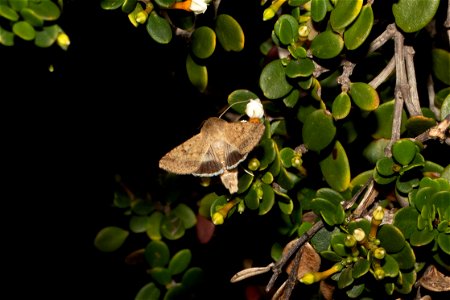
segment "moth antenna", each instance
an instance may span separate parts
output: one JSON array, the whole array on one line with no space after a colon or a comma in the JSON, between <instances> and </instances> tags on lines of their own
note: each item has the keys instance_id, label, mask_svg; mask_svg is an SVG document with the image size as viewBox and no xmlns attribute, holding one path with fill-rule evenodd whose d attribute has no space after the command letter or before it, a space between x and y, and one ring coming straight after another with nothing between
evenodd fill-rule
<instances>
[{"instance_id":1,"label":"moth antenna","mask_svg":"<svg viewBox=\"0 0 450 300\"><path fill-rule=\"evenodd\" d=\"M247 102L249 100L241 100L243 101L238 101L233 103L226 108L219 116L218 118L222 118L222 117L233 105Z\"/></svg>"}]
</instances>

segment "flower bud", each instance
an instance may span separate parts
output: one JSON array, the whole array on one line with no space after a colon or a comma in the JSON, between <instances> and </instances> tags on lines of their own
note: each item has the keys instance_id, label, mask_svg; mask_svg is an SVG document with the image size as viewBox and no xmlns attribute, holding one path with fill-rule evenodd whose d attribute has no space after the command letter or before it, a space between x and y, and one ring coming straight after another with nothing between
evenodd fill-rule
<instances>
[{"instance_id":1,"label":"flower bud","mask_svg":"<svg viewBox=\"0 0 450 300\"><path fill-rule=\"evenodd\" d=\"M381 247L377 247L373 252L374 257L378 259L383 259L385 257L386 253L385 249Z\"/></svg>"},{"instance_id":2,"label":"flower bud","mask_svg":"<svg viewBox=\"0 0 450 300\"><path fill-rule=\"evenodd\" d=\"M63 50L67 50L67 49L70 44L70 40L68 36L68 35L63 32L62 32L58 34L57 38L57 42L58 46L60 46Z\"/></svg>"},{"instance_id":3,"label":"flower bud","mask_svg":"<svg viewBox=\"0 0 450 300\"><path fill-rule=\"evenodd\" d=\"M264 109L260 99L251 99L247 105L245 111L245 112L249 118L255 118L259 119L263 117L264 113Z\"/></svg>"}]
</instances>

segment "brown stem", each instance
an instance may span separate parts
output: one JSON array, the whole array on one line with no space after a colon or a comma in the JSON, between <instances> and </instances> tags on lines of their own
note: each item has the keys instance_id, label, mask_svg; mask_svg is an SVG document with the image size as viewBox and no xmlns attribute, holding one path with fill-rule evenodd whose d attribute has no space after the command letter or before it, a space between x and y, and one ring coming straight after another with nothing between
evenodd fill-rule
<instances>
[{"instance_id":1,"label":"brown stem","mask_svg":"<svg viewBox=\"0 0 450 300\"><path fill-rule=\"evenodd\" d=\"M389 62L383 70L370 82L369 81L369 85L375 89L380 85L391 75L395 68L395 57L393 56Z\"/></svg>"},{"instance_id":2,"label":"brown stem","mask_svg":"<svg viewBox=\"0 0 450 300\"><path fill-rule=\"evenodd\" d=\"M449 130L450 122L450 114L448 115L447 115L445 119L440 122L440 123L424 132L416 137L415 140L420 142L424 142L431 139L438 139L442 141L440 142L444 142L447 138L447 135L450 136L450 128Z\"/></svg>"},{"instance_id":3,"label":"brown stem","mask_svg":"<svg viewBox=\"0 0 450 300\"><path fill-rule=\"evenodd\" d=\"M342 92L346 92L349 90L351 82L349 77L352 75L353 70L356 65L357 64L352 63L349 61L344 61L343 66L343 73L337 79L338 84L342 84L341 85Z\"/></svg>"},{"instance_id":4,"label":"brown stem","mask_svg":"<svg viewBox=\"0 0 450 300\"><path fill-rule=\"evenodd\" d=\"M421 116L422 114L420 106L415 73L415 70L413 58L415 52L412 46L404 46L404 54L406 66L406 71L408 80L409 90L410 97L406 99L405 103L409 113L412 116Z\"/></svg>"},{"instance_id":5,"label":"brown stem","mask_svg":"<svg viewBox=\"0 0 450 300\"><path fill-rule=\"evenodd\" d=\"M429 102L429 107L432 112L433 112L436 118L439 118L440 114L440 111L438 107L436 107L435 102L435 95L434 84L433 79L431 74L429 74L427 82L427 87Z\"/></svg>"},{"instance_id":6,"label":"brown stem","mask_svg":"<svg viewBox=\"0 0 450 300\"><path fill-rule=\"evenodd\" d=\"M392 23L387 26L386 30L373 41L370 45L368 52L371 53L375 51L382 46L389 40L392 38L397 31L395 23Z\"/></svg>"}]
</instances>

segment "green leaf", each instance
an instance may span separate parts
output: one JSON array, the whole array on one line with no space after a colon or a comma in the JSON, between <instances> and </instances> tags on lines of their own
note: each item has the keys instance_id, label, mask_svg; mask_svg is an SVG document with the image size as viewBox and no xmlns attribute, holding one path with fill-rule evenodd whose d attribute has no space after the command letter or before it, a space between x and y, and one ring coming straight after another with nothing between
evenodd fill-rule
<instances>
[{"instance_id":1,"label":"green leaf","mask_svg":"<svg viewBox=\"0 0 450 300\"><path fill-rule=\"evenodd\" d=\"M369 221L365 219L360 219L362 220L354 221L350 222L348 225L348 232L351 234L353 234L354 230L358 228L363 230L365 232L366 236L368 236L370 231L371 226L370 221Z\"/></svg>"},{"instance_id":2,"label":"green leaf","mask_svg":"<svg viewBox=\"0 0 450 300\"><path fill-rule=\"evenodd\" d=\"M392 5L392 11L395 18L395 23L404 31L408 33L415 32L425 27L433 18L438 8L439 4L439 0L430 0L426 1L420 0L400 0Z\"/></svg>"},{"instance_id":3,"label":"green leaf","mask_svg":"<svg viewBox=\"0 0 450 300\"><path fill-rule=\"evenodd\" d=\"M311 49L313 55L318 58L323 59L328 59L333 58L340 54L344 46L344 41L340 35L330 30L325 30L327 31L322 32L315 37L312 41L310 49Z\"/></svg>"},{"instance_id":4,"label":"green leaf","mask_svg":"<svg viewBox=\"0 0 450 300\"><path fill-rule=\"evenodd\" d=\"M259 97L254 93L248 90L244 89L239 89L234 91L230 94L229 95L227 100L229 105L237 112L241 114L245 113L246 106L250 100L258 99Z\"/></svg>"},{"instance_id":5,"label":"green leaf","mask_svg":"<svg viewBox=\"0 0 450 300\"><path fill-rule=\"evenodd\" d=\"M293 202L290 198L288 201L289 202L278 201L278 205L283 214L290 215L292 213L294 206Z\"/></svg>"},{"instance_id":6,"label":"green leaf","mask_svg":"<svg viewBox=\"0 0 450 300\"><path fill-rule=\"evenodd\" d=\"M150 201L141 199L138 199L138 200L132 203L132 207L131 207L133 212L139 215L146 215L153 211L154 210L154 206L153 205Z\"/></svg>"},{"instance_id":7,"label":"green leaf","mask_svg":"<svg viewBox=\"0 0 450 300\"><path fill-rule=\"evenodd\" d=\"M370 269L370 265L369 261L363 258L358 258L358 260L354 263L353 268L353 270L352 275L354 279L359 278L366 274L369 270Z\"/></svg>"},{"instance_id":8,"label":"green leaf","mask_svg":"<svg viewBox=\"0 0 450 300\"><path fill-rule=\"evenodd\" d=\"M372 111L378 108L379 104L379 98L378 94L375 89L368 84L361 82L355 82L350 84L349 94L351 98L356 105L363 110L368 111Z\"/></svg>"},{"instance_id":9,"label":"green leaf","mask_svg":"<svg viewBox=\"0 0 450 300\"><path fill-rule=\"evenodd\" d=\"M412 233L410 237L410 244L413 246L418 246L418 247L426 245L432 242L434 239L436 232L433 230L424 229L422 230L417 230L417 227Z\"/></svg>"},{"instance_id":10,"label":"green leaf","mask_svg":"<svg viewBox=\"0 0 450 300\"><path fill-rule=\"evenodd\" d=\"M172 280L171 274L167 268L159 267L153 267L149 272L149 273L153 279L161 285L165 286L165 285L169 284Z\"/></svg>"},{"instance_id":11,"label":"green leaf","mask_svg":"<svg viewBox=\"0 0 450 300\"><path fill-rule=\"evenodd\" d=\"M125 0L101 0L101 8L107 10L113 10L118 8L122 6Z\"/></svg>"},{"instance_id":12,"label":"green leaf","mask_svg":"<svg viewBox=\"0 0 450 300\"><path fill-rule=\"evenodd\" d=\"M314 198L311 203L312 209L317 215L321 215L323 219L328 225L332 226L340 224L344 221L345 213L341 205L337 205L333 203L328 200L321 198Z\"/></svg>"},{"instance_id":13,"label":"green leaf","mask_svg":"<svg viewBox=\"0 0 450 300\"><path fill-rule=\"evenodd\" d=\"M12 22L18 21L19 17L18 13L13 9L6 5L0 5L0 16L6 18L7 20L14 21Z\"/></svg>"},{"instance_id":14,"label":"green leaf","mask_svg":"<svg viewBox=\"0 0 450 300\"><path fill-rule=\"evenodd\" d=\"M442 104L441 108L440 119L443 120L447 117L446 116L450 114L450 95L448 95L445 99L443 103Z\"/></svg>"},{"instance_id":15,"label":"green leaf","mask_svg":"<svg viewBox=\"0 0 450 300\"><path fill-rule=\"evenodd\" d=\"M396 227L392 225L388 224L383 224L379 229L377 233L377 237L380 241L380 246L384 248L387 253L396 253L400 251L404 248L406 244L405 239L401 231Z\"/></svg>"},{"instance_id":16,"label":"green leaf","mask_svg":"<svg viewBox=\"0 0 450 300\"><path fill-rule=\"evenodd\" d=\"M202 269L198 267L191 267L183 274L182 281L183 286L190 289L195 287L199 285L203 280L204 275Z\"/></svg>"},{"instance_id":17,"label":"green leaf","mask_svg":"<svg viewBox=\"0 0 450 300\"><path fill-rule=\"evenodd\" d=\"M168 215L163 216L163 217L161 221L161 228L160 226L161 233L164 237L170 240L176 240L180 238L184 235L185 232L185 228L183 222L176 214L172 212Z\"/></svg>"},{"instance_id":18,"label":"green leaf","mask_svg":"<svg viewBox=\"0 0 450 300\"><path fill-rule=\"evenodd\" d=\"M338 1L335 7L332 11L330 15L330 21L331 25L334 30L339 32L355 20L359 14L362 8L363 0L353 0L351 1Z\"/></svg>"},{"instance_id":19,"label":"green leaf","mask_svg":"<svg viewBox=\"0 0 450 300\"><path fill-rule=\"evenodd\" d=\"M366 159L372 164L376 164L378 160L382 159L386 156L385 155L384 151L387 146L389 143L389 139L381 138L374 140L367 145L367 147L363 150L363 154Z\"/></svg>"},{"instance_id":20,"label":"green leaf","mask_svg":"<svg viewBox=\"0 0 450 300\"><path fill-rule=\"evenodd\" d=\"M342 257L337 254L336 252L330 250L326 250L319 253L319 254L328 261L335 262L337 262L342 261Z\"/></svg>"},{"instance_id":21,"label":"green leaf","mask_svg":"<svg viewBox=\"0 0 450 300\"><path fill-rule=\"evenodd\" d=\"M297 39L298 33L298 23L296 19L292 16L287 14L284 14L279 17L274 26L274 30L279 39L282 44L287 45L292 43Z\"/></svg>"},{"instance_id":22,"label":"green leaf","mask_svg":"<svg viewBox=\"0 0 450 300\"><path fill-rule=\"evenodd\" d=\"M291 78L302 77L306 77L312 75L313 72L315 68L314 64L311 59L307 58L300 58L296 60L291 60L286 67L285 72L287 76Z\"/></svg>"},{"instance_id":23,"label":"green leaf","mask_svg":"<svg viewBox=\"0 0 450 300\"><path fill-rule=\"evenodd\" d=\"M13 33L9 31L4 29L0 26L0 44L4 45L5 46L13 46L14 44L14 35Z\"/></svg>"},{"instance_id":24,"label":"green leaf","mask_svg":"<svg viewBox=\"0 0 450 300\"><path fill-rule=\"evenodd\" d=\"M353 283L354 279L352 275L352 268L350 267L346 267L341 273L339 277L338 284L338 288L341 289L345 288L349 286Z\"/></svg>"},{"instance_id":25,"label":"green leaf","mask_svg":"<svg viewBox=\"0 0 450 300\"><path fill-rule=\"evenodd\" d=\"M50 1L29 1L28 7L40 18L46 21L53 21L58 19L60 15L60 10L59 8L54 2Z\"/></svg>"},{"instance_id":26,"label":"green leaf","mask_svg":"<svg viewBox=\"0 0 450 300\"><path fill-rule=\"evenodd\" d=\"M121 9L122 9L123 12L128 14L132 12L135 8L138 1L139 0L124 0L124 2Z\"/></svg>"},{"instance_id":27,"label":"green leaf","mask_svg":"<svg viewBox=\"0 0 450 300\"><path fill-rule=\"evenodd\" d=\"M390 254L397 262L400 269L403 270L407 270L413 268L416 261L415 255L414 252L409 243L405 243L405 245L400 252Z\"/></svg>"},{"instance_id":28,"label":"green leaf","mask_svg":"<svg viewBox=\"0 0 450 300\"><path fill-rule=\"evenodd\" d=\"M159 288L152 282L151 282L142 287L137 294L135 298L135 300L159 300L160 296L161 293Z\"/></svg>"},{"instance_id":29,"label":"green leaf","mask_svg":"<svg viewBox=\"0 0 450 300\"><path fill-rule=\"evenodd\" d=\"M244 198L245 204L249 209L254 210L258 209L258 208L260 204L260 198L258 194L257 188L255 184L253 184L249 191L247 193Z\"/></svg>"},{"instance_id":30,"label":"green leaf","mask_svg":"<svg viewBox=\"0 0 450 300\"><path fill-rule=\"evenodd\" d=\"M129 232L121 228L113 226L109 226L104 228L97 233L94 243L95 247L101 251L106 252L112 252L116 250L121 246L122 246L129 234Z\"/></svg>"},{"instance_id":31,"label":"green leaf","mask_svg":"<svg viewBox=\"0 0 450 300\"><path fill-rule=\"evenodd\" d=\"M373 25L374 19L373 11L371 6L372 5L368 3L362 7L361 11L358 17L354 23L344 32L344 43L347 49L352 50L356 49L363 44L369 35L371 31Z\"/></svg>"},{"instance_id":32,"label":"green leaf","mask_svg":"<svg viewBox=\"0 0 450 300\"><path fill-rule=\"evenodd\" d=\"M446 233L439 233L438 238L437 236L437 241L440 248L441 249L448 255L450 255L450 234Z\"/></svg>"},{"instance_id":33,"label":"green leaf","mask_svg":"<svg viewBox=\"0 0 450 300\"><path fill-rule=\"evenodd\" d=\"M263 215L269 212L272 208L275 202L275 195L273 190L271 186L267 184L261 183L261 188L263 192L263 194L259 208L259 215Z\"/></svg>"},{"instance_id":34,"label":"green leaf","mask_svg":"<svg viewBox=\"0 0 450 300\"><path fill-rule=\"evenodd\" d=\"M150 227L151 226L150 217L146 216L132 216L130 219L129 227L132 232L137 233L146 232Z\"/></svg>"},{"instance_id":35,"label":"green leaf","mask_svg":"<svg viewBox=\"0 0 450 300\"><path fill-rule=\"evenodd\" d=\"M323 175L327 183L335 190L341 192L345 191L349 187L351 176L350 171L350 167L347 155L344 148L339 141L336 141L335 145L333 149L329 155L319 163Z\"/></svg>"},{"instance_id":36,"label":"green leaf","mask_svg":"<svg viewBox=\"0 0 450 300\"><path fill-rule=\"evenodd\" d=\"M409 239L412 233L417 227L417 219L419 215L418 211L413 207L405 207L398 210L394 217L393 225L397 227L401 230L403 234L406 239Z\"/></svg>"},{"instance_id":37,"label":"green leaf","mask_svg":"<svg viewBox=\"0 0 450 300\"><path fill-rule=\"evenodd\" d=\"M385 276L394 278L398 276L399 272L399 266L397 262L391 255L387 254L386 254L382 262L381 268L382 267L385 273Z\"/></svg>"},{"instance_id":38,"label":"green leaf","mask_svg":"<svg viewBox=\"0 0 450 300\"><path fill-rule=\"evenodd\" d=\"M240 176L238 183L238 189L237 193L240 194L246 191L251 185L253 181L254 175L250 174L249 174L246 172L244 172L244 174Z\"/></svg>"},{"instance_id":39,"label":"green leaf","mask_svg":"<svg viewBox=\"0 0 450 300\"><path fill-rule=\"evenodd\" d=\"M216 35L214 31L210 28L206 26L203 26L198 28L193 32L191 41L191 45L192 53L197 57L203 59L210 57L213 53L215 49L216 45Z\"/></svg>"},{"instance_id":40,"label":"green leaf","mask_svg":"<svg viewBox=\"0 0 450 300\"><path fill-rule=\"evenodd\" d=\"M144 255L146 260L152 268L159 267L163 267L169 262L170 254L167 244L162 241L150 241L147 245L145 249Z\"/></svg>"},{"instance_id":41,"label":"green leaf","mask_svg":"<svg viewBox=\"0 0 450 300\"><path fill-rule=\"evenodd\" d=\"M280 59L277 59L267 64L263 69L260 76L259 85L263 92L264 96L270 99L275 99L280 98L288 94L292 90L292 85L287 82L284 69Z\"/></svg>"},{"instance_id":42,"label":"green leaf","mask_svg":"<svg viewBox=\"0 0 450 300\"><path fill-rule=\"evenodd\" d=\"M408 272L400 272L399 276L401 280L395 288L396 291L402 294L411 294L412 289L415 283L416 283L417 275L415 270L412 270Z\"/></svg>"},{"instance_id":43,"label":"green leaf","mask_svg":"<svg viewBox=\"0 0 450 300\"><path fill-rule=\"evenodd\" d=\"M216 197L212 204L210 208L210 216L212 216L219 210L227 203L227 198L223 195L219 197Z\"/></svg>"},{"instance_id":44,"label":"green leaf","mask_svg":"<svg viewBox=\"0 0 450 300\"><path fill-rule=\"evenodd\" d=\"M115 207L122 208L127 208L130 206L131 202L130 198L126 195L115 193L114 196L113 202ZM37 38L36 39L37 41Z\"/></svg>"},{"instance_id":45,"label":"green leaf","mask_svg":"<svg viewBox=\"0 0 450 300\"><path fill-rule=\"evenodd\" d=\"M314 22L318 22L322 21L325 17L327 12L327 0L311 0L311 17Z\"/></svg>"},{"instance_id":46,"label":"green leaf","mask_svg":"<svg viewBox=\"0 0 450 300\"><path fill-rule=\"evenodd\" d=\"M203 66L198 64L194 61L190 55L188 55L186 61L186 68L189 80L200 92L204 92L206 89L208 82L208 74L206 66Z\"/></svg>"},{"instance_id":47,"label":"green leaf","mask_svg":"<svg viewBox=\"0 0 450 300\"><path fill-rule=\"evenodd\" d=\"M186 292L183 284L175 284L173 285L172 285L168 288L163 300L175 300L182 299L182 295Z\"/></svg>"},{"instance_id":48,"label":"green leaf","mask_svg":"<svg viewBox=\"0 0 450 300\"><path fill-rule=\"evenodd\" d=\"M148 17L146 27L148 33L155 42L162 44L168 44L172 39L172 30L169 23L166 19L161 17L153 10Z\"/></svg>"},{"instance_id":49,"label":"green leaf","mask_svg":"<svg viewBox=\"0 0 450 300\"><path fill-rule=\"evenodd\" d=\"M244 48L244 44L245 40L243 31L241 27L237 21L231 16L226 14L221 14L217 16L215 29L218 40L222 46L226 51L236 51L236 52L240 51Z\"/></svg>"},{"instance_id":50,"label":"green leaf","mask_svg":"<svg viewBox=\"0 0 450 300\"><path fill-rule=\"evenodd\" d=\"M192 255L190 250L188 249L182 249L175 254L170 261L169 264L168 268L170 272L170 274L174 275L179 274L185 271L190 263L191 261Z\"/></svg>"},{"instance_id":51,"label":"green leaf","mask_svg":"<svg viewBox=\"0 0 450 300\"><path fill-rule=\"evenodd\" d=\"M335 136L336 130L332 117L330 113L322 109L318 109L310 114L306 119L304 125L302 129L302 135L304 144L306 145L308 149L318 152L328 146L333 140Z\"/></svg>"},{"instance_id":52,"label":"green leaf","mask_svg":"<svg viewBox=\"0 0 450 300\"><path fill-rule=\"evenodd\" d=\"M365 284L363 283L361 284L356 284L352 285L352 287L346 291L346 295L347 294L349 298L356 298L360 296L365 289Z\"/></svg>"},{"instance_id":53,"label":"green leaf","mask_svg":"<svg viewBox=\"0 0 450 300\"><path fill-rule=\"evenodd\" d=\"M332 248L339 256L344 257L351 255L351 249L345 246L345 241L347 234L342 232L336 232L332 234L331 241L330 243Z\"/></svg>"},{"instance_id":54,"label":"green leaf","mask_svg":"<svg viewBox=\"0 0 450 300\"><path fill-rule=\"evenodd\" d=\"M8 0L8 2L11 8L17 11L19 11L28 5L28 0Z\"/></svg>"},{"instance_id":55,"label":"green leaf","mask_svg":"<svg viewBox=\"0 0 450 300\"><path fill-rule=\"evenodd\" d=\"M376 162L376 171L382 176L390 176L394 175L396 171L395 172L396 165L392 159L387 157L383 157Z\"/></svg>"},{"instance_id":56,"label":"green leaf","mask_svg":"<svg viewBox=\"0 0 450 300\"><path fill-rule=\"evenodd\" d=\"M334 100L332 104L332 114L334 118L334 119L338 120L343 119L349 115L351 108L351 100L347 93L345 92L341 92Z\"/></svg>"},{"instance_id":57,"label":"green leaf","mask_svg":"<svg viewBox=\"0 0 450 300\"><path fill-rule=\"evenodd\" d=\"M300 97L300 91L297 89L293 89L290 94L283 99L283 103L287 106L285 107L290 107L290 108L294 107L297 103Z\"/></svg>"},{"instance_id":58,"label":"green leaf","mask_svg":"<svg viewBox=\"0 0 450 300\"><path fill-rule=\"evenodd\" d=\"M311 244L317 252L321 252L329 249L331 241L331 237L333 233L338 232L339 232L339 228L335 227L331 230L327 229L327 227L322 227L311 239Z\"/></svg>"},{"instance_id":59,"label":"green leaf","mask_svg":"<svg viewBox=\"0 0 450 300\"><path fill-rule=\"evenodd\" d=\"M411 163L415 156L418 150L416 144L412 141L408 139L401 139L394 143L392 147L392 154L394 159L398 162L403 165L407 165Z\"/></svg>"},{"instance_id":60,"label":"green leaf","mask_svg":"<svg viewBox=\"0 0 450 300\"><path fill-rule=\"evenodd\" d=\"M376 118L378 127L376 131L372 135L372 137L377 138L381 138L390 139L391 137L394 106L395 100L391 100L386 102L382 104L374 111ZM402 110L401 124L400 133L403 133L405 130L405 121L407 118L406 111Z\"/></svg>"},{"instance_id":61,"label":"green leaf","mask_svg":"<svg viewBox=\"0 0 450 300\"><path fill-rule=\"evenodd\" d=\"M23 39L27 41L29 41L33 40L36 36L36 32L33 26L27 22L25 21L20 21L13 24L12 30L16 35Z\"/></svg>"},{"instance_id":62,"label":"green leaf","mask_svg":"<svg viewBox=\"0 0 450 300\"><path fill-rule=\"evenodd\" d=\"M191 208L185 204L183 203L179 203L173 210L173 212L176 216L182 220L185 229L187 229L191 228L195 225L197 220L195 214Z\"/></svg>"},{"instance_id":63,"label":"green leaf","mask_svg":"<svg viewBox=\"0 0 450 300\"><path fill-rule=\"evenodd\" d=\"M168 8L177 1L175 0L155 0L155 1L158 5L159 6L163 8Z\"/></svg>"},{"instance_id":64,"label":"green leaf","mask_svg":"<svg viewBox=\"0 0 450 300\"><path fill-rule=\"evenodd\" d=\"M161 240L161 233L160 228L162 219L164 215L159 211L155 211L150 215L149 220L150 225L147 231L147 234L151 240Z\"/></svg>"}]
</instances>

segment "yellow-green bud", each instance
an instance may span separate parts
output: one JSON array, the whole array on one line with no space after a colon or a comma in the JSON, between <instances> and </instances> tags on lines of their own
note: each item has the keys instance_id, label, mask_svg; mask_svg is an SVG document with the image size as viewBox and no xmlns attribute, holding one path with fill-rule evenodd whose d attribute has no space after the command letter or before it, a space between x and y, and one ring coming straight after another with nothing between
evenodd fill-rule
<instances>
[{"instance_id":1,"label":"yellow-green bud","mask_svg":"<svg viewBox=\"0 0 450 300\"><path fill-rule=\"evenodd\" d=\"M356 228L353 232L353 236L355 237L356 241L361 242L366 238L366 234L365 234L364 230L363 230L360 228Z\"/></svg>"},{"instance_id":2,"label":"yellow-green bud","mask_svg":"<svg viewBox=\"0 0 450 300\"><path fill-rule=\"evenodd\" d=\"M344 242L345 246L350 248L351 247L355 246L357 242L356 238L352 235L350 235L350 234L346 236Z\"/></svg>"},{"instance_id":3,"label":"yellow-green bud","mask_svg":"<svg viewBox=\"0 0 450 300\"><path fill-rule=\"evenodd\" d=\"M220 225L224 223L224 219L223 215L217 212L212 216L212 221L214 225Z\"/></svg>"},{"instance_id":4,"label":"yellow-green bud","mask_svg":"<svg viewBox=\"0 0 450 300\"><path fill-rule=\"evenodd\" d=\"M292 158L291 163L293 167L298 168L302 166L302 161L301 156L297 155Z\"/></svg>"},{"instance_id":5,"label":"yellow-green bud","mask_svg":"<svg viewBox=\"0 0 450 300\"><path fill-rule=\"evenodd\" d=\"M379 248L376 248L373 252L374 257L378 259L383 259L385 257L386 253L385 249L381 247L377 247Z\"/></svg>"},{"instance_id":6,"label":"yellow-green bud","mask_svg":"<svg viewBox=\"0 0 450 300\"><path fill-rule=\"evenodd\" d=\"M300 283L301 282L308 285L312 284L316 282L316 275L315 277L314 273L307 273L300 279Z\"/></svg>"},{"instance_id":7,"label":"yellow-green bud","mask_svg":"<svg viewBox=\"0 0 450 300\"><path fill-rule=\"evenodd\" d=\"M273 182L274 178L272 173L270 172L266 172L262 177L261 179L264 183L269 184L271 184Z\"/></svg>"},{"instance_id":8,"label":"yellow-green bud","mask_svg":"<svg viewBox=\"0 0 450 300\"><path fill-rule=\"evenodd\" d=\"M309 30L308 26L304 25L298 28L298 33L300 37L304 38L308 37L308 36L310 32L310 28Z\"/></svg>"},{"instance_id":9,"label":"yellow-green bud","mask_svg":"<svg viewBox=\"0 0 450 300\"><path fill-rule=\"evenodd\" d=\"M135 18L137 23L141 24L145 24L145 21L146 23L148 17L148 13L144 10L145 11L142 11L138 13L137 13Z\"/></svg>"},{"instance_id":10,"label":"yellow-green bud","mask_svg":"<svg viewBox=\"0 0 450 300\"><path fill-rule=\"evenodd\" d=\"M384 211L383 207L379 206L377 206L373 213L373 216L374 220L378 221L382 221L384 216Z\"/></svg>"},{"instance_id":11,"label":"yellow-green bud","mask_svg":"<svg viewBox=\"0 0 450 300\"><path fill-rule=\"evenodd\" d=\"M70 40L68 36L68 35L63 32L62 32L58 34L57 39L57 43L63 50L67 50L67 49L70 44Z\"/></svg>"},{"instance_id":12,"label":"yellow-green bud","mask_svg":"<svg viewBox=\"0 0 450 300\"><path fill-rule=\"evenodd\" d=\"M252 158L248 163L248 168L252 171L257 171L260 166L260 161L258 159L254 158Z\"/></svg>"},{"instance_id":13,"label":"yellow-green bud","mask_svg":"<svg viewBox=\"0 0 450 300\"><path fill-rule=\"evenodd\" d=\"M385 273L383 269L381 268L376 268L374 271L374 276L377 280L381 280L384 279L385 275Z\"/></svg>"}]
</instances>

